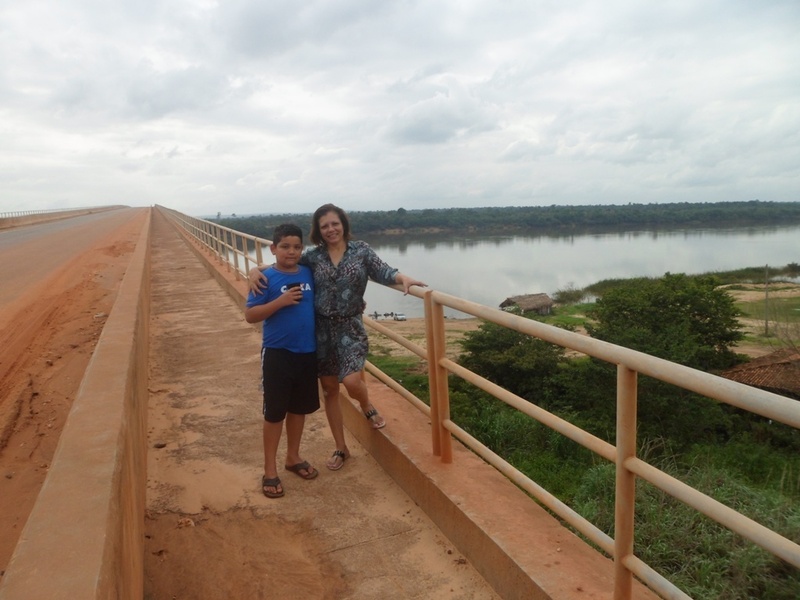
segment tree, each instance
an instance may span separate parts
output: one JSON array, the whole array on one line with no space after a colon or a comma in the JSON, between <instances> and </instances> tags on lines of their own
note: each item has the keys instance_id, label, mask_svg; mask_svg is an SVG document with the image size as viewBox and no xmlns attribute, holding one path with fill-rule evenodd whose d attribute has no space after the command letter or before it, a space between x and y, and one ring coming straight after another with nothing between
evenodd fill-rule
<instances>
[{"instance_id":1,"label":"tree","mask_svg":"<svg viewBox=\"0 0 800 600\"><path fill-rule=\"evenodd\" d=\"M478 330L467 333L462 341L463 354L461 360L463 366L518 395L538 404L546 404L546 399L550 396L551 388L550 382L564 360L565 350L560 347L501 326L491 323L483 323Z\"/></svg>"},{"instance_id":2,"label":"tree","mask_svg":"<svg viewBox=\"0 0 800 600\"><path fill-rule=\"evenodd\" d=\"M738 319L741 314L730 295L717 287L717 280L712 276L691 276L666 273L661 279L639 278L625 281L605 293L596 303L589 315L593 322L587 324L587 330L593 337L705 371L726 368L739 361L732 347L743 337Z\"/></svg>"}]
</instances>

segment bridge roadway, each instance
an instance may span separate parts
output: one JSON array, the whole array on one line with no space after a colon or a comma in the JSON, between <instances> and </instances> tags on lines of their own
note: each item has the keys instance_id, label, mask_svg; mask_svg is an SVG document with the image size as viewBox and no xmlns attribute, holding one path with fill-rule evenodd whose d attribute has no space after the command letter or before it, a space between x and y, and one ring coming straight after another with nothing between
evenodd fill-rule
<instances>
[{"instance_id":1,"label":"bridge roadway","mask_svg":"<svg viewBox=\"0 0 800 600\"><path fill-rule=\"evenodd\" d=\"M259 378L259 331L243 320L241 304L242 285L222 268L197 259L202 254L180 235L158 210L151 210L150 238L149 397L147 431L147 477L143 583L145 599L182 598L459 599L531 598L588 599L611 598L613 566L560 525L498 473L458 445L451 466L430 455L428 420L378 381L367 378L373 400L388 420L386 429L372 432L352 403L344 407L351 457L341 471L331 472L323 466L334 446L322 410L308 418L302 448L304 457L320 469L320 477L309 482L283 471L285 498L267 499L259 492L262 459ZM637 584L634 598L655 597ZM0 599L23 597L4 592L0 578ZM52 531L48 543L58 547L58 531Z\"/></svg>"}]
</instances>

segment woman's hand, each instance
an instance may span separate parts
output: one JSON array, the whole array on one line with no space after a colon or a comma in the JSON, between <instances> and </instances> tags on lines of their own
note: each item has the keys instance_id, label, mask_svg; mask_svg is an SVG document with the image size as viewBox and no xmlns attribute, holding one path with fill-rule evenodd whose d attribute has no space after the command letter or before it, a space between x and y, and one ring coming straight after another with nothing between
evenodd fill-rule
<instances>
[{"instance_id":1,"label":"woman's hand","mask_svg":"<svg viewBox=\"0 0 800 600\"><path fill-rule=\"evenodd\" d=\"M403 289L404 295L407 295L411 286L427 287L427 284L421 282L401 273L398 273L395 278L395 283L402 285Z\"/></svg>"},{"instance_id":2,"label":"woman's hand","mask_svg":"<svg viewBox=\"0 0 800 600\"><path fill-rule=\"evenodd\" d=\"M248 282L249 290L255 294L262 293L268 284L268 279L258 267L252 267L248 273Z\"/></svg>"}]
</instances>

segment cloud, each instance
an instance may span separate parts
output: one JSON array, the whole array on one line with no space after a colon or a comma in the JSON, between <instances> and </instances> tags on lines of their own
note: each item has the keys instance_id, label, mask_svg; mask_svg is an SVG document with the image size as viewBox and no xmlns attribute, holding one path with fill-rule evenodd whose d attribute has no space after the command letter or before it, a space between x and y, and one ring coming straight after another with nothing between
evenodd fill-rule
<instances>
[{"instance_id":1,"label":"cloud","mask_svg":"<svg viewBox=\"0 0 800 600\"><path fill-rule=\"evenodd\" d=\"M493 114L492 107L482 103L480 99L471 94L455 81L450 81L449 85L441 86L429 97L405 107L391 119L387 132L389 139L400 144L441 144L460 138L474 136L492 129L496 126L496 118Z\"/></svg>"},{"instance_id":2,"label":"cloud","mask_svg":"<svg viewBox=\"0 0 800 600\"><path fill-rule=\"evenodd\" d=\"M33 0L4 7L0 52L15 59L0 63L0 178L4 211L122 202L138 205L162 204L193 214L311 211L321 202L336 201L351 210L528 204L570 204L760 199L782 201L797 200L796 157L800 152L800 82L795 73L800 57L800 5L791 1L675 2L657 5L631 1L548 3L437 0L432 2L321 1L183 0L168 3L79 0L63 4Z\"/></svg>"}]
</instances>

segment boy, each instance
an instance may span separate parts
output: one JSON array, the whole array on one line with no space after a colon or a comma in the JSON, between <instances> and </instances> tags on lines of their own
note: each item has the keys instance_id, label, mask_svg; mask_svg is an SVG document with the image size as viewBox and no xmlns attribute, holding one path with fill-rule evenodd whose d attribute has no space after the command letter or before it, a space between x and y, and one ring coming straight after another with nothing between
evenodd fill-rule
<instances>
[{"instance_id":1,"label":"boy","mask_svg":"<svg viewBox=\"0 0 800 600\"><path fill-rule=\"evenodd\" d=\"M309 268L298 264L303 250L302 230L294 224L283 224L275 228L270 249L276 260L275 264L263 270L268 279L268 287L257 293L250 292L246 303L245 318L248 323L263 322L262 360L264 473L262 480L262 492L269 498L283 497L284 491L277 472L276 457L284 420L286 421L287 444L286 469L307 480L316 478L319 472L300 457L299 448L306 415L315 412L320 406L318 392L314 308L313 276Z\"/></svg>"}]
</instances>

